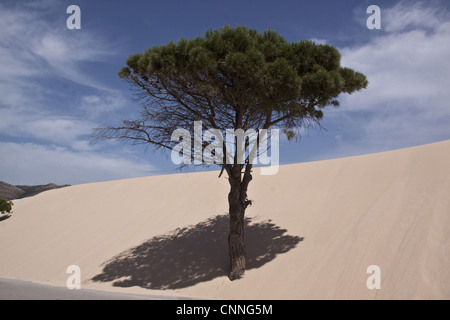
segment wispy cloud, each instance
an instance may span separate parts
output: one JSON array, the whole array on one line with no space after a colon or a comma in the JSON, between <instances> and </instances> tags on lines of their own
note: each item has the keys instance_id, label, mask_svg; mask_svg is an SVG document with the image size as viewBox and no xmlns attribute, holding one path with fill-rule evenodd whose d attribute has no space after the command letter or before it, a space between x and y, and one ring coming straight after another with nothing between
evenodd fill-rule
<instances>
[{"instance_id":1,"label":"wispy cloud","mask_svg":"<svg viewBox=\"0 0 450 320\"><path fill-rule=\"evenodd\" d=\"M2 95L0 102L0 144L3 149L0 158L0 179L13 183L39 183L52 182L72 184L109 179L116 179L150 174L154 168L129 154L113 155L110 150L111 145L102 146L90 144L92 129L99 126L98 121L126 105L126 100L120 92L107 86L88 69L94 65L104 62L111 58L111 45L101 35L85 30L78 32L65 28L65 15L58 14L56 21L49 18L54 10L64 7L60 1L47 0L45 1L29 1L20 5L18 3L0 4L0 91ZM73 89L66 92L60 88L71 83Z\"/></svg>"},{"instance_id":2,"label":"wispy cloud","mask_svg":"<svg viewBox=\"0 0 450 320\"><path fill-rule=\"evenodd\" d=\"M94 44L93 37L86 33L77 42L69 36L65 37L58 35L52 25L41 18L42 12L33 8L33 10L8 8L0 5L0 64L2 72L0 74L0 89L2 96L0 103L0 112L2 119L0 126L0 132L4 137L9 136L33 139L40 139L48 142L65 144L75 142L79 136L88 132L87 127L93 124L83 119L66 115L62 104L67 104L70 100L45 82L52 78L57 79L65 78L72 81L103 90L102 86L81 71L79 64L90 61L101 60L104 56L99 44ZM80 46L75 50L74 43ZM28 2L30 6L36 2Z\"/></svg>"},{"instance_id":3,"label":"wispy cloud","mask_svg":"<svg viewBox=\"0 0 450 320\"><path fill-rule=\"evenodd\" d=\"M450 66L448 59L450 52L450 13L437 2L406 2L402 1L391 8L384 8L382 12L384 32L374 32L370 40L363 45L341 48L343 64L362 72L368 77L369 85L365 91L342 98L342 108L332 114L336 122L351 123L360 129L351 129L351 134L358 132L360 139L356 139L355 148L360 151L375 151L419 144L450 138L449 124L450 120L450 92L447 87L450 82ZM347 143L356 137L347 136ZM343 142L343 136L338 139Z\"/></svg>"},{"instance_id":4,"label":"wispy cloud","mask_svg":"<svg viewBox=\"0 0 450 320\"><path fill-rule=\"evenodd\" d=\"M61 145L69 146L79 140L83 139L91 133L94 123L89 121L68 116L56 115L41 113L19 112L9 109L3 109L1 112L2 120L0 123L0 134L4 137L8 136L10 137L19 138L24 141L36 141L42 143L55 143Z\"/></svg>"},{"instance_id":5,"label":"wispy cloud","mask_svg":"<svg viewBox=\"0 0 450 320\"><path fill-rule=\"evenodd\" d=\"M135 177L139 177L151 174L155 167L143 161L138 159L118 157L111 154L106 155L97 153L80 151L74 151L64 147L52 145L44 145L29 143L24 143L0 142L0 147L2 151L0 154L0 165L1 179L14 184L38 184L54 182L60 184L77 184L95 181L101 181Z\"/></svg>"},{"instance_id":6,"label":"wispy cloud","mask_svg":"<svg viewBox=\"0 0 450 320\"><path fill-rule=\"evenodd\" d=\"M32 52L35 56L45 61L44 65L49 67L51 73L59 77L63 77L80 85L87 86L104 91L112 91L106 86L105 86L95 79L83 72L82 66L87 63L105 61L111 54L111 50L106 50L104 41L86 32L75 33L65 29L64 32L60 32L50 31L38 40L33 41Z\"/></svg>"},{"instance_id":7,"label":"wispy cloud","mask_svg":"<svg viewBox=\"0 0 450 320\"><path fill-rule=\"evenodd\" d=\"M422 1L418 2L405 1L403 0L390 9L383 12L383 19L385 22L385 30L388 32L399 32L410 29L423 28L430 28L434 29L440 26L442 22L446 20L447 16L446 11L442 12L440 7L434 6L432 2L427 1L427 2Z\"/></svg>"},{"instance_id":8,"label":"wispy cloud","mask_svg":"<svg viewBox=\"0 0 450 320\"><path fill-rule=\"evenodd\" d=\"M112 54L111 45L97 35L86 31L76 32L67 29L62 21L58 21L57 27L43 17L45 10L20 8L10 8L0 5L0 51L0 63L2 67L1 80L22 77L33 77L37 78L45 76L63 77L76 83L102 90L109 90L96 80L82 72L81 68L85 63L103 61Z\"/></svg>"},{"instance_id":9,"label":"wispy cloud","mask_svg":"<svg viewBox=\"0 0 450 320\"><path fill-rule=\"evenodd\" d=\"M100 117L104 118L106 114L110 114L123 108L127 105L127 100L120 95L114 94L108 94L106 95L86 95L81 98L80 106L80 110L83 110L89 119L99 119Z\"/></svg>"}]
</instances>

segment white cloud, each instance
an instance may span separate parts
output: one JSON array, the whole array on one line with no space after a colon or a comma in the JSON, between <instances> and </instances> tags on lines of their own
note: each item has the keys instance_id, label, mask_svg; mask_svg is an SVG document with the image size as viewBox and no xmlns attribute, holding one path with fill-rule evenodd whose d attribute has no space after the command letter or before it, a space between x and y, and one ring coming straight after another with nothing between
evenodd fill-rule
<instances>
[{"instance_id":1,"label":"white cloud","mask_svg":"<svg viewBox=\"0 0 450 320\"><path fill-rule=\"evenodd\" d=\"M147 176L153 173L154 168L149 164L141 160L127 158L115 156L98 152L75 152L63 147L53 146L46 146L29 143L21 144L9 142L0 142L0 180L6 181L13 184L40 184L53 182L59 184L77 184L95 181L102 181Z\"/></svg>"},{"instance_id":2,"label":"white cloud","mask_svg":"<svg viewBox=\"0 0 450 320\"><path fill-rule=\"evenodd\" d=\"M32 77L37 77L43 73L43 70L30 50L29 45L34 36L34 30L25 22L30 20L33 16L29 13L17 10L14 11L7 9L0 4L0 70L0 92L2 92L2 98L0 101L0 106L5 105L17 107L17 106L26 104L28 100L25 93L29 92L31 81L28 80ZM41 24L38 19L35 24Z\"/></svg>"},{"instance_id":3,"label":"white cloud","mask_svg":"<svg viewBox=\"0 0 450 320\"><path fill-rule=\"evenodd\" d=\"M343 64L356 69L366 74L369 80L369 87L364 92L364 99L368 96L376 103L390 101L394 99L411 99L435 97L447 93L445 81L449 81L450 66L447 62L450 49L450 42L446 41L450 35L450 23L444 23L440 29L428 34L422 30L415 30L403 33L397 33L380 36L364 46L355 48L345 48L341 50ZM355 104L353 107L359 108L364 107Z\"/></svg>"},{"instance_id":4,"label":"white cloud","mask_svg":"<svg viewBox=\"0 0 450 320\"><path fill-rule=\"evenodd\" d=\"M47 143L53 143L69 147L80 145L80 141L87 138L92 132L96 125L95 123L87 120L66 116L54 114L50 114L36 110L32 112L28 110L23 111L12 108L1 108L0 115L2 120L0 123L0 134L4 137L13 137L20 138L25 141L34 141L38 140Z\"/></svg>"},{"instance_id":5,"label":"white cloud","mask_svg":"<svg viewBox=\"0 0 450 320\"><path fill-rule=\"evenodd\" d=\"M126 103L121 93L102 84L93 73L85 71L88 64L102 62L111 57L111 47L98 35L86 30L75 32L65 27L65 10L57 22L49 18L54 10L63 7L60 1L48 0L44 2L30 1L25 4L0 4L0 91L2 95L0 102L0 145L2 149L0 156L0 179L13 183L38 184L49 182L73 184L87 182L149 175L153 167L129 153L123 152L119 157L103 151L112 145L90 145L92 129L99 126L96 120L108 118L112 112L123 107ZM73 90L65 92L60 90L59 82L69 83L71 81L84 87L77 92Z\"/></svg>"},{"instance_id":6,"label":"white cloud","mask_svg":"<svg viewBox=\"0 0 450 320\"><path fill-rule=\"evenodd\" d=\"M106 87L96 80L82 72L80 67L85 63L104 61L107 57L111 55L112 50L106 50L107 46L103 40L90 33L84 32L71 32L63 29L63 31L47 30L47 32L33 41L30 50L35 56L45 61L51 68L54 75L65 78L79 84L87 86L104 91L112 91Z\"/></svg>"},{"instance_id":7,"label":"white cloud","mask_svg":"<svg viewBox=\"0 0 450 320\"><path fill-rule=\"evenodd\" d=\"M89 95L81 97L80 109L83 110L90 119L96 119L100 117L103 117L107 114L109 114L122 108L128 103L122 96L114 94L108 95Z\"/></svg>"},{"instance_id":8,"label":"white cloud","mask_svg":"<svg viewBox=\"0 0 450 320\"><path fill-rule=\"evenodd\" d=\"M63 145L69 145L74 142L75 142L84 135L89 134L92 130L93 126L88 122L75 119L65 119L63 118L59 119L40 119L29 123L24 129L24 133L33 136L38 139L44 140L48 142L54 142Z\"/></svg>"},{"instance_id":9,"label":"white cloud","mask_svg":"<svg viewBox=\"0 0 450 320\"><path fill-rule=\"evenodd\" d=\"M352 119L352 125L360 127L356 130L360 135L358 148L370 151L376 151L431 142L450 138L450 109L449 105L450 95L448 88L450 81L450 66L448 62L450 51L450 14L445 8L437 7L436 2L428 3L401 2L393 7L383 10L383 22L386 27L383 33L373 33L372 39L366 44L354 47L341 48L342 64L365 74L370 82L368 88L351 96L344 96L341 102L342 108L330 113L337 123L347 121L342 114Z\"/></svg>"},{"instance_id":10,"label":"white cloud","mask_svg":"<svg viewBox=\"0 0 450 320\"><path fill-rule=\"evenodd\" d=\"M327 40L323 39L322 39L313 38L309 40L317 44L327 44Z\"/></svg>"},{"instance_id":11,"label":"white cloud","mask_svg":"<svg viewBox=\"0 0 450 320\"><path fill-rule=\"evenodd\" d=\"M32 92L23 89L24 85L33 86L35 91L43 87L42 80L51 77L56 79L63 78L84 86L110 93L115 92L81 70L86 63L103 61L111 56L111 48L114 44L106 43L106 40L88 31L74 32L65 28L64 15L56 22L43 18L44 14L61 6L59 2L49 1L41 6L32 7L38 3L31 1L28 5L7 7L0 3L0 90L3 96L0 105L5 105L9 102L18 102L23 103L24 98L18 100L18 96L31 96ZM30 103L36 103L30 99Z\"/></svg>"},{"instance_id":12,"label":"white cloud","mask_svg":"<svg viewBox=\"0 0 450 320\"><path fill-rule=\"evenodd\" d=\"M401 1L392 8L383 12L383 19L385 26L385 30L389 32L399 32L409 28L436 28L442 23L441 19L445 19L445 14L441 16L439 7L430 6L430 2L413 2Z\"/></svg>"},{"instance_id":13,"label":"white cloud","mask_svg":"<svg viewBox=\"0 0 450 320\"><path fill-rule=\"evenodd\" d=\"M59 63L65 59L69 60L69 54L70 52L68 47L67 49L67 44L61 39L59 39L56 35L52 34L47 34L38 42L34 51L39 55L47 60L47 62L51 63L56 60Z\"/></svg>"}]
</instances>

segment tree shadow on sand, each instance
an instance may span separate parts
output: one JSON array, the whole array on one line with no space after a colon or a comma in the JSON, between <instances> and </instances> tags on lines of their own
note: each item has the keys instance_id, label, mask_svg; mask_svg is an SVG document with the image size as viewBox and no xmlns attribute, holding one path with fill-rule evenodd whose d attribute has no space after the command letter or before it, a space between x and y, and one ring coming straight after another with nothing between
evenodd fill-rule
<instances>
[{"instance_id":1,"label":"tree shadow on sand","mask_svg":"<svg viewBox=\"0 0 450 320\"><path fill-rule=\"evenodd\" d=\"M137 246L123 252L104 263L103 271L92 278L93 281L104 282L113 282L113 286L126 287L137 286L149 289L178 289L187 287L222 276L227 275L229 267L227 238L228 234L229 220L227 215L219 215L194 225L176 230L169 234L155 237ZM286 235L287 230L274 225L270 220L251 224L251 219L245 218L245 237L247 256L247 270L258 268L274 259L277 254L285 253L294 248L303 238L296 236Z\"/></svg>"},{"instance_id":2,"label":"tree shadow on sand","mask_svg":"<svg viewBox=\"0 0 450 320\"><path fill-rule=\"evenodd\" d=\"M11 214L0 214L0 221L2 221L10 218L11 216Z\"/></svg>"}]
</instances>

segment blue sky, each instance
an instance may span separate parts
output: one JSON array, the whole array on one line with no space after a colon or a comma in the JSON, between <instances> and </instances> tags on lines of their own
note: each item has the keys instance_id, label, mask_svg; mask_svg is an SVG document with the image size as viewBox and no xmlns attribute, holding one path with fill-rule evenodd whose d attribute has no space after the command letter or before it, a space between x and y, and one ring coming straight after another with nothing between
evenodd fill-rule
<instances>
[{"instance_id":1,"label":"blue sky","mask_svg":"<svg viewBox=\"0 0 450 320\"><path fill-rule=\"evenodd\" d=\"M328 131L312 130L298 142L281 141L280 164L327 159L390 150L450 139L450 63L450 3L446 1L327 1L323 0L287 1L117 1L53 0L29 1L1 0L0 8L0 180L15 184L43 184L51 182L75 184L178 172L167 155L115 142L90 144L92 128L115 124L136 114L138 108L128 85L117 76L127 57L155 45L202 35L209 28L219 28L225 25L244 25L262 31L270 27L289 41L309 39L337 47L342 55L342 64L365 74L370 82L367 89L355 94L340 96L341 107L325 111L323 125ZM381 30L370 30L366 27L367 7L376 3L381 9ZM81 30L70 30L66 28L67 8L72 3L81 8ZM205 170L192 166L183 171Z\"/></svg>"}]
</instances>

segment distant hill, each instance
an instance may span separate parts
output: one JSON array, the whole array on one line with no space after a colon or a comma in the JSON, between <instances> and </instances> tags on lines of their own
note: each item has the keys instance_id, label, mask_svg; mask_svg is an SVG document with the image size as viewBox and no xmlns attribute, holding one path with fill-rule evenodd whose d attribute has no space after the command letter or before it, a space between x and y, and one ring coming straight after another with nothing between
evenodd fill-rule
<instances>
[{"instance_id":1,"label":"distant hill","mask_svg":"<svg viewBox=\"0 0 450 320\"><path fill-rule=\"evenodd\" d=\"M54 189L65 187L70 185L57 185L53 183L42 185L27 186L25 185L17 185L15 186L2 181L0 181L0 198L3 198L9 200L19 199L36 195L42 192Z\"/></svg>"}]
</instances>

